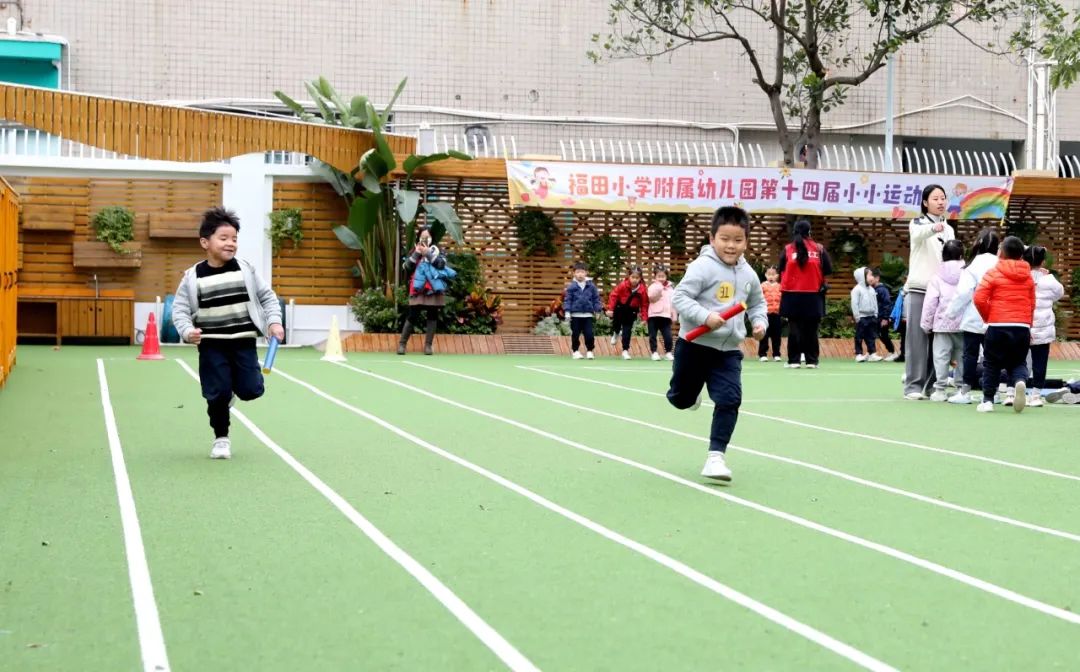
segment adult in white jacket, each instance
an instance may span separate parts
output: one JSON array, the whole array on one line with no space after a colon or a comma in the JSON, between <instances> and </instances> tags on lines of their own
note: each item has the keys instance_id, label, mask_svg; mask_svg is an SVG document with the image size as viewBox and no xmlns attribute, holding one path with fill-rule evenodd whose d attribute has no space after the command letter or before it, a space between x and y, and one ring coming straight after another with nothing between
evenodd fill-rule
<instances>
[{"instance_id":1,"label":"adult in white jacket","mask_svg":"<svg viewBox=\"0 0 1080 672\"><path fill-rule=\"evenodd\" d=\"M1046 257L1046 250L1043 246L1032 245L1026 249L1023 258L1032 266L1032 276L1035 282L1036 301L1031 331L1031 345L1030 349L1032 378L1032 398L1027 405L1042 406L1041 389L1045 387L1050 345L1056 338L1056 329L1053 305L1064 296L1064 289L1060 282L1043 267Z\"/></svg>"},{"instance_id":2,"label":"adult in white jacket","mask_svg":"<svg viewBox=\"0 0 1080 672\"><path fill-rule=\"evenodd\" d=\"M971 404L970 393L971 388L978 389L981 384L976 369L987 326L979 314L973 302L973 298L975 291L986 272L997 264L1000 238L996 229L988 227L979 232L972 250L973 255L961 274L956 293L947 309L947 317L953 319L962 316L960 325L963 339L962 384L958 393L947 400L951 403L964 404Z\"/></svg>"},{"instance_id":3,"label":"adult in white jacket","mask_svg":"<svg viewBox=\"0 0 1080 672\"><path fill-rule=\"evenodd\" d=\"M941 252L945 243L955 238L954 229L946 222L947 197L943 186L932 184L924 188L922 195L922 216L909 223L910 251L906 304L909 316L906 333L906 368L904 396L910 400L926 400L936 379L931 354L931 335L922 330L920 322L927 286L941 264Z\"/></svg>"}]
</instances>

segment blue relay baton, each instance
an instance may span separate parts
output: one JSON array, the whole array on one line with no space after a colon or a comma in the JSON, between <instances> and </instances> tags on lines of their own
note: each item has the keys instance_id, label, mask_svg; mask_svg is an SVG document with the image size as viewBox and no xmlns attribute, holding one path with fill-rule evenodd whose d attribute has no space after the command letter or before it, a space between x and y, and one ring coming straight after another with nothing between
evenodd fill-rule
<instances>
[{"instance_id":1,"label":"blue relay baton","mask_svg":"<svg viewBox=\"0 0 1080 672\"><path fill-rule=\"evenodd\" d=\"M262 372L265 374L271 374L280 341L275 337L271 337L269 341L268 350L263 363Z\"/></svg>"}]
</instances>

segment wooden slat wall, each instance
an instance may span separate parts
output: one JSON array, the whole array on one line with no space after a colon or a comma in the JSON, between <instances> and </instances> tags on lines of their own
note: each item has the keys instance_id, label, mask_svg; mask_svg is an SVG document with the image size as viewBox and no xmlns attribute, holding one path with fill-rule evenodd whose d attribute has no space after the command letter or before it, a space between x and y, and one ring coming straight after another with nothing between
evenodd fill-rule
<instances>
[{"instance_id":1,"label":"wooden slat wall","mask_svg":"<svg viewBox=\"0 0 1080 672\"><path fill-rule=\"evenodd\" d=\"M434 179L421 183L428 197L453 202L465 226L467 248L481 256L487 285L503 297L504 331L527 331L533 324L533 311L558 297L569 278L569 266L582 255L585 243L599 235L611 235L620 240L628 263L640 264L648 273L654 263L664 263L681 274L708 237L709 216L692 215L686 228L687 253L677 255L662 247L656 234L648 226L645 214L590 211L552 211L559 229L554 257L520 257L505 181ZM1018 191L1011 202L1006 221L1034 221L1040 224L1039 240L1054 256L1054 266L1067 286L1071 269L1080 265L1080 200L1047 200L1046 196L1029 197ZM909 252L907 222L875 219L832 218L814 222L814 236L826 244L839 231L854 228L867 240L871 264L878 264L887 252L907 259ZM747 257L751 262L774 263L782 246L790 240L786 219L779 215L754 215ZM854 283L851 264L839 263L830 282L829 298L846 300ZM1058 305L1068 318L1066 333L1069 338L1080 338L1080 317L1067 298ZM978 231L989 223L984 221L963 221L954 223L959 237L970 247Z\"/></svg>"},{"instance_id":2,"label":"wooden slat wall","mask_svg":"<svg viewBox=\"0 0 1080 672\"><path fill-rule=\"evenodd\" d=\"M374 143L371 132L282 119L271 119L122 100L113 98L0 83L0 118L12 121L81 143L142 158L190 162L215 161L253 152L288 151L310 154L346 172L355 167L359 159ZM387 140L392 151L405 154L415 151L415 137L388 135Z\"/></svg>"},{"instance_id":3,"label":"wooden slat wall","mask_svg":"<svg viewBox=\"0 0 1080 672\"><path fill-rule=\"evenodd\" d=\"M0 388L5 384L16 359L17 307L18 259L17 232L19 219L20 199L18 193L0 176Z\"/></svg>"},{"instance_id":4,"label":"wooden slat wall","mask_svg":"<svg viewBox=\"0 0 1080 672\"><path fill-rule=\"evenodd\" d=\"M70 207L74 215L73 232L19 229L19 238L23 252L23 265L20 277L22 285L51 288L66 287L94 288L93 275L97 274L100 289L126 288L135 290L135 301L151 301L175 290L184 269L205 257L197 243L197 229L203 210L222 203L221 181L197 180L140 180L84 178L33 177L13 179L12 183L31 212L36 208ZM142 266L137 269L77 269L73 266L72 249L74 241L92 239L89 219L98 209L113 205L128 207L135 212L135 240L142 246ZM189 217L192 236L189 240L149 238L149 216L151 212Z\"/></svg>"},{"instance_id":5,"label":"wooden slat wall","mask_svg":"<svg viewBox=\"0 0 1080 672\"><path fill-rule=\"evenodd\" d=\"M289 240L284 243L278 256L273 259L273 287L283 299L295 299L298 303L320 305L340 305L347 302L356 291L357 286L349 271L357 255L343 246L332 231L332 227L346 223L347 213L343 200L326 183L296 182L276 182L274 188L273 209L299 208L302 213L304 238L299 248L295 250Z\"/></svg>"}]
</instances>

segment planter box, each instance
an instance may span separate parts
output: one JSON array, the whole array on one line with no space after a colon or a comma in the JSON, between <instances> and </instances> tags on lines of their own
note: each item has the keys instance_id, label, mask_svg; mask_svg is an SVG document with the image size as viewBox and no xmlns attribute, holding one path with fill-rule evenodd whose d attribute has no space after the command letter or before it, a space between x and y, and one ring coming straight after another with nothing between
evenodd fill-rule
<instances>
[{"instance_id":1,"label":"planter box","mask_svg":"<svg viewBox=\"0 0 1080 672\"><path fill-rule=\"evenodd\" d=\"M75 206L50 205L48 206L27 206L24 210L22 220L22 230L73 232L75 227Z\"/></svg>"},{"instance_id":2,"label":"planter box","mask_svg":"<svg viewBox=\"0 0 1080 672\"><path fill-rule=\"evenodd\" d=\"M74 267L97 268L141 268L142 254L141 243L126 243L123 247L130 252L126 254L116 254L105 242L87 241L75 241L73 245L73 263Z\"/></svg>"},{"instance_id":3,"label":"planter box","mask_svg":"<svg viewBox=\"0 0 1080 672\"><path fill-rule=\"evenodd\" d=\"M194 239L198 239L198 226L201 218L197 215L182 213L149 213L149 234L151 238Z\"/></svg>"}]
</instances>

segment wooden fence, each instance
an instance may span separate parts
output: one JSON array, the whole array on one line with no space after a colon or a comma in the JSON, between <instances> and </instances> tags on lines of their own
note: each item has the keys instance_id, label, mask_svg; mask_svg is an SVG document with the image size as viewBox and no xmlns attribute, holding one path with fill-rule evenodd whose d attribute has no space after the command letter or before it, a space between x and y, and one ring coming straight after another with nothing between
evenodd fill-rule
<instances>
[{"instance_id":1,"label":"wooden fence","mask_svg":"<svg viewBox=\"0 0 1080 672\"><path fill-rule=\"evenodd\" d=\"M19 194L0 176L0 387L4 386L16 359L16 352L18 261L16 245L20 203Z\"/></svg>"},{"instance_id":2,"label":"wooden fence","mask_svg":"<svg viewBox=\"0 0 1080 672\"><path fill-rule=\"evenodd\" d=\"M360 157L374 145L373 133L367 131L302 122L285 118L273 119L124 100L115 98L0 83L0 119L16 122L80 143L140 158L190 162L218 161L253 152L288 151L310 154L346 172L355 168ZM388 134L386 138L392 152L405 153L415 150L415 138Z\"/></svg>"}]
</instances>

